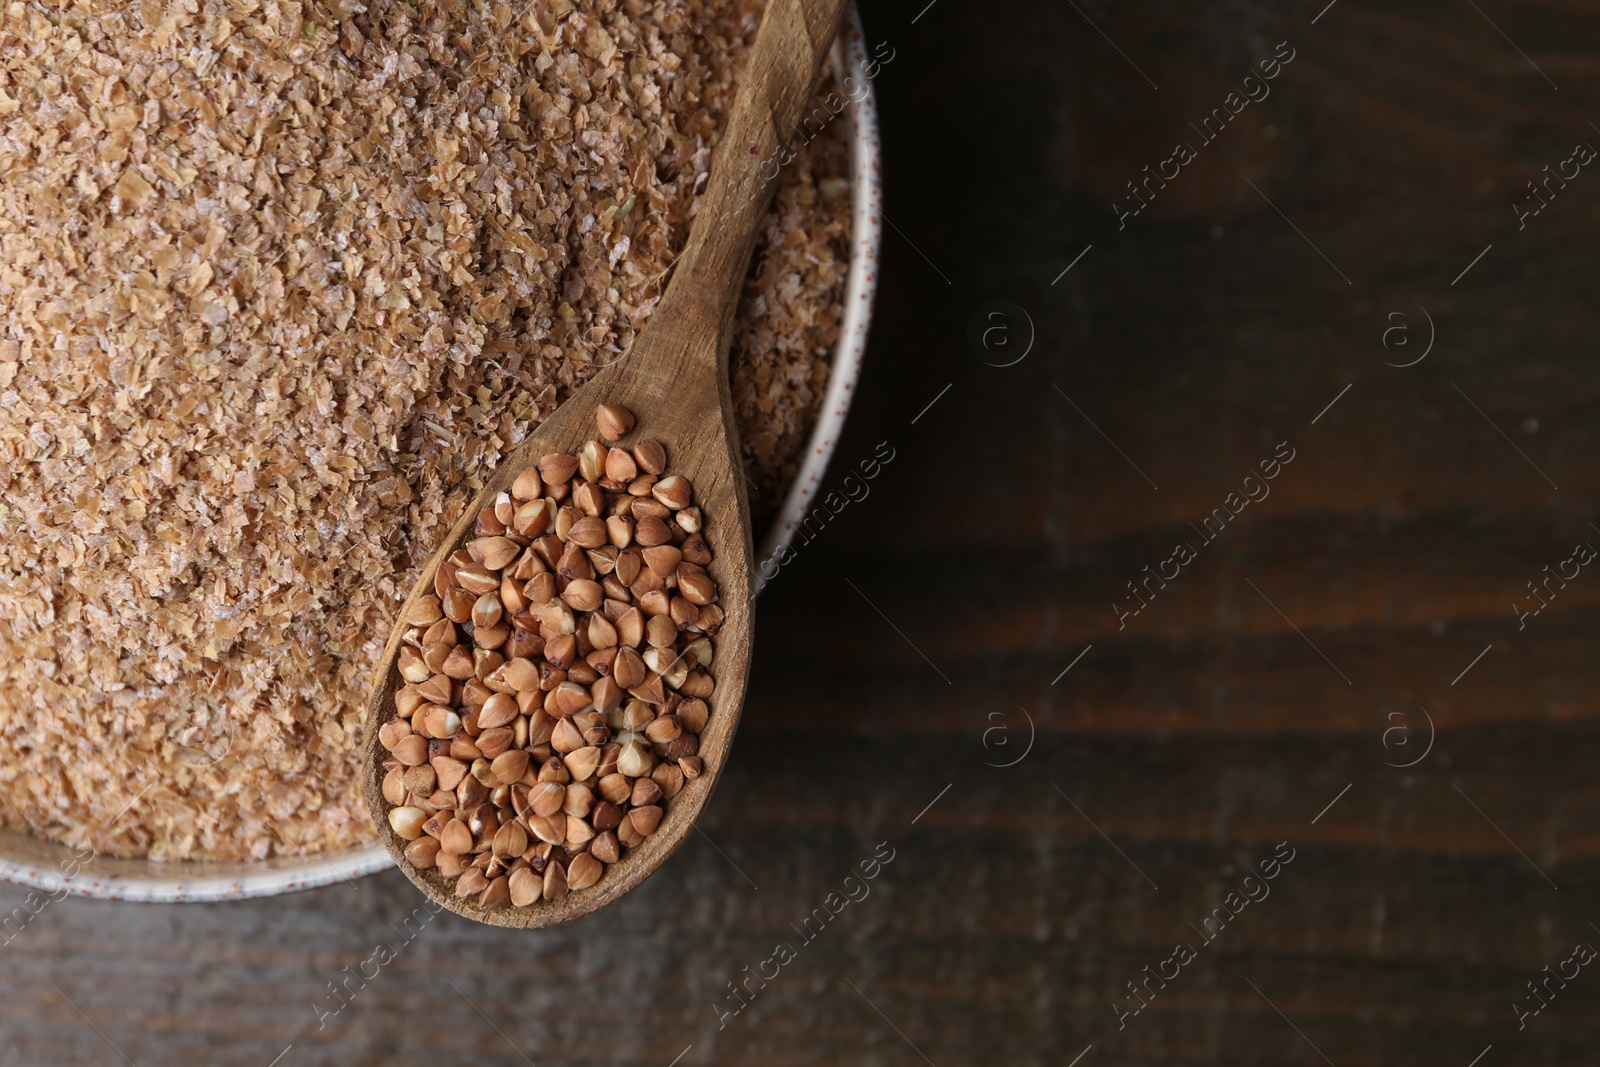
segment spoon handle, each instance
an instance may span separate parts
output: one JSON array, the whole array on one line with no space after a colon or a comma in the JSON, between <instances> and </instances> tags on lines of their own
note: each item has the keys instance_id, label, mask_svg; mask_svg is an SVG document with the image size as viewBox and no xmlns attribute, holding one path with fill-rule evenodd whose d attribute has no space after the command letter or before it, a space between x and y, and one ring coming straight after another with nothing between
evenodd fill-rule
<instances>
[{"instance_id":1,"label":"spoon handle","mask_svg":"<svg viewBox=\"0 0 1600 1067\"><path fill-rule=\"evenodd\" d=\"M768 0L726 130L715 153L707 186L699 200L689 239L656 316L680 301L677 312L704 315L718 342L700 351L715 358L718 371L726 369L727 341L741 285L781 168L815 132L800 129L800 119L839 27L846 0Z\"/></svg>"}]
</instances>

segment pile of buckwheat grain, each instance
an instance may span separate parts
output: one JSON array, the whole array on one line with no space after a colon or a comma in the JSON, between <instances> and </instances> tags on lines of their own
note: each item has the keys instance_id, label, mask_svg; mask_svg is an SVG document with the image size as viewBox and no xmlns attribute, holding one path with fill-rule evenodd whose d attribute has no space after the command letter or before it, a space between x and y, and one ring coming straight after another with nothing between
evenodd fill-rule
<instances>
[{"instance_id":1,"label":"pile of buckwheat grain","mask_svg":"<svg viewBox=\"0 0 1600 1067\"><path fill-rule=\"evenodd\" d=\"M547 454L476 518L473 536L435 571L433 592L410 605L396 667L404 684L394 694L393 713L379 728L388 823L406 845L406 861L450 878L454 894L488 911L558 899L596 883L610 864L658 828L667 802L703 770L697 739L709 719L714 641L724 616L707 566L713 559L688 479L667 471L668 457L660 443L644 438L629 448L615 445L635 426L631 411L602 403L597 412L600 435L574 454Z\"/></svg>"},{"instance_id":2,"label":"pile of buckwheat grain","mask_svg":"<svg viewBox=\"0 0 1600 1067\"><path fill-rule=\"evenodd\" d=\"M489 2L89 1L72 7L15 1L0 11L0 683L0 824L113 854L244 860L356 844L372 834L358 788L359 732L373 667L412 577L488 471L577 385L623 352L651 312L686 233L761 5L734 0ZM756 512L770 508L794 469L828 372L849 243L842 123L833 124L784 170L737 318L731 376Z\"/></svg>"}]
</instances>

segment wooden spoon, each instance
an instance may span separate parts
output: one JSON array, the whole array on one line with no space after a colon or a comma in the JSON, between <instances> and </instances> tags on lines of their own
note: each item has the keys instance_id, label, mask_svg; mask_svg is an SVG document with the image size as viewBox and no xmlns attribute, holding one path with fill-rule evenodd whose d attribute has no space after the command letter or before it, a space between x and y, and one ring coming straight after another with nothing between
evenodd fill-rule
<instances>
[{"instance_id":1,"label":"wooden spoon","mask_svg":"<svg viewBox=\"0 0 1600 1067\"><path fill-rule=\"evenodd\" d=\"M728 345L736 304L781 162L789 156L782 133L795 129L839 25L845 0L770 0L690 235L662 300L622 360L602 369L507 456L426 565L400 614L378 670L366 723L363 788L378 831L400 868L429 898L459 914L497 926L542 927L575 918L615 900L641 882L684 841L721 774L741 712L752 636L751 530L727 374ZM635 414L638 426L626 441L653 437L667 448L668 469L690 479L714 559L708 570L717 583L725 621L715 638L714 691L699 751L705 770L669 801L659 829L623 853L596 884L556 900L483 912L473 900L457 900L450 881L435 870L417 870L403 855L405 843L390 827L381 786L387 753L378 742L378 729L395 714L394 695L403 683L396 666L409 609L432 591L437 567L469 538L477 515L545 454L577 452L596 432L598 404L619 405Z\"/></svg>"}]
</instances>

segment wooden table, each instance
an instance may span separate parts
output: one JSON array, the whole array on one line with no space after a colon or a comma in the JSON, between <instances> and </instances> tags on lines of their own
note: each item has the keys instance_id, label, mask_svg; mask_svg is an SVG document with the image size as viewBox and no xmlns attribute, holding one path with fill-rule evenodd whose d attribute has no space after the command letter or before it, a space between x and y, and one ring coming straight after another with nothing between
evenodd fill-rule
<instances>
[{"instance_id":1,"label":"wooden table","mask_svg":"<svg viewBox=\"0 0 1600 1067\"><path fill-rule=\"evenodd\" d=\"M398 874L250 904L165 907L56 903L2 952L0 1063L75 1064L155 1064L937 1064L1445 1064L1592 1064L1600 1052L1600 969L1572 961L1575 945L1600 945L1600 795L1594 771L1600 573L1573 560L1575 545L1600 545L1594 244L1600 176L1570 162L1537 216L1526 181L1559 171L1581 141L1600 145L1600 10L1573 2L1290 3L866 3L867 35L895 50L879 77L890 187L882 289L870 357L832 481L887 442L895 458L785 566L762 598L754 685L735 759L695 840L641 890L606 912L558 930L518 935L439 915L408 943L397 925L420 901ZM1244 81L1282 42L1294 53L1270 81ZM869 881L845 881L884 841L894 857ZM381 944L401 948L368 982L350 978ZM1267 96L1196 130L1235 91ZM1538 615L1528 585L1560 570ZM1125 183L1156 173L1139 214ZM1267 482L1259 465L1292 450Z\"/></svg>"}]
</instances>

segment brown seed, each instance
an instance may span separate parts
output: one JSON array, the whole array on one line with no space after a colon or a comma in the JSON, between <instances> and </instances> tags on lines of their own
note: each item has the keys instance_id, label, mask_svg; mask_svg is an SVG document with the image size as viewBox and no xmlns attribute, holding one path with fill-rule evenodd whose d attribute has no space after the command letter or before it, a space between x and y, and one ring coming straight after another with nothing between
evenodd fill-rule
<instances>
[{"instance_id":1,"label":"brown seed","mask_svg":"<svg viewBox=\"0 0 1600 1067\"><path fill-rule=\"evenodd\" d=\"M450 707L442 705L430 705L421 713L423 729L429 737L440 739L448 739L460 731L462 725L460 716Z\"/></svg>"},{"instance_id":2,"label":"brown seed","mask_svg":"<svg viewBox=\"0 0 1600 1067\"><path fill-rule=\"evenodd\" d=\"M631 481L638 473L636 462L632 456L627 450L620 448L611 448L605 458L604 472L607 478L614 482L623 483Z\"/></svg>"},{"instance_id":3,"label":"brown seed","mask_svg":"<svg viewBox=\"0 0 1600 1067\"><path fill-rule=\"evenodd\" d=\"M508 879L509 894L511 903L516 906L525 907L537 902L542 894L542 877L530 867L520 867L510 872Z\"/></svg>"},{"instance_id":4,"label":"brown seed","mask_svg":"<svg viewBox=\"0 0 1600 1067\"><path fill-rule=\"evenodd\" d=\"M626 550L619 553L615 573L617 578L625 585L631 585L637 579L642 568L642 557L637 551Z\"/></svg>"},{"instance_id":5,"label":"brown seed","mask_svg":"<svg viewBox=\"0 0 1600 1067\"><path fill-rule=\"evenodd\" d=\"M675 510L686 507L690 504L692 492L690 482L680 475L673 474L660 479L652 489L652 495L664 505Z\"/></svg>"},{"instance_id":6,"label":"brown seed","mask_svg":"<svg viewBox=\"0 0 1600 1067\"><path fill-rule=\"evenodd\" d=\"M546 572L536 575L525 584L522 592L534 609L547 605L556 598L556 575Z\"/></svg>"},{"instance_id":7,"label":"brown seed","mask_svg":"<svg viewBox=\"0 0 1600 1067\"><path fill-rule=\"evenodd\" d=\"M561 595L563 601L575 611L592 611L599 608L604 599L604 592L600 584L588 579L577 579L570 582Z\"/></svg>"},{"instance_id":8,"label":"brown seed","mask_svg":"<svg viewBox=\"0 0 1600 1067\"><path fill-rule=\"evenodd\" d=\"M577 651L577 645L575 637L571 633L548 640L544 652L546 660L553 666L563 671L576 661ZM541 679L543 684L549 679Z\"/></svg>"},{"instance_id":9,"label":"brown seed","mask_svg":"<svg viewBox=\"0 0 1600 1067\"><path fill-rule=\"evenodd\" d=\"M639 519L635 528L635 540L640 546L648 548L666 544L671 540L671 531L663 520L652 516Z\"/></svg>"},{"instance_id":10,"label":"brown seed","mask_svg":"<svg viewBox=\"0 0 1600 1067\"><path fill-rule=\"evenodd\" d=\"M621 406L605 403L597 406L596 415L597 424L600 434L608 441L617 441L631 431L636 423L632 412Z\"/></svg>"},{"instance_id":11,"label":"brown seed","mask_svg":"<svg viewBox=\"0 0 1600 1067\"><path fill-rule=\"evenodd\" d=\"M502 670L503 680L517 692L529 692L538 688L539 676L537 667L528 658L514 658L507 661Z\"/></svg>"},{"instance_id":12,"label":"brown seed","mask_svg":"<svg viewBox=\"0 0 1600 1067\"><path fill-rule=\"evenodd\" d=\"M508 571L502 582L497 594L503 606L504 615L509 618L522 611L528 606L527 601L522 592L522 586L526 583L512 578Z\"/></svg>"},{"instance_id":13,"label":"brown seed","mask_svg":"<svg viewBox=\"0 0 1600 1067\"><path fill-rule=\"evenodd\" d=\"M478 901L479 908L485 911L494 911L506 907L510 904L510 891L507 877L502 876L492 879L480 895Z\"/></svg>"},{"instance_id":14,"label":"brown seed","mask_svg":"<svg viewBox=\"0 0 1600 1067\"><path fill-rule=\"evenodd\" d=\"M697 507L690 507L680 510L675 514L674 519L679 528L690 534L699 532L703 522L702 511Z\"/></svg>"},{"instance_id":15,"label":"brown seed","mask_svg":"<svg viewBox=\"0 0 1600 1067\"><path fill-rule=\"evenodd\" d=\"M408 736L413 732L410 724L403 719L398 718L387 721L379 730L379 742L387 750L392 751L398 742Z\"/></svg>"},{"instance_id":16,"label":"brown seed","mask_svg":"<svg viewBox=\"0 0 1600 1067\"><path fill-rule=\"evenodd\" d=\"M480 563L475 562L457 568L456 575L461 587L477 595L492 592L498 589L500 584L500 577Z\"/></svg>"},{"instance_id":17,"label":"brown seed","mask_svg":"<svg viewBox=\"0 0 1600 1067\"><path fill-rule=\"evenodd\" d=\"M644 638L646 625L643 614L636 608L629 608L617 621L617 637L620 645L632 648L636 648Z\"/></svg>"},{"instance_id":18,"label":"brown seed","mask_svg":"<svg viewBox=\"0 0 1600 1067\"><path fill-rule=\"evenodd\" d=\"M628 702L622 713L620 725L621 729L635 732L640 731L655 718L655 711L643 701L634 699Z\"/></svg>"},{"instance_id":19,"label":"brown seed","mask_svg":"<svg viewBox=\"0 0 1600 1067\"><path fill-rule=\"evenodd\" d=\"M608 801L602 801L594 807L591 821L595 830L602 832L615 829L620 823L625 814L619 804Z\"/></svg>"},{"instance_id":20,"label":"brown seed","mask_svg":"<svg viewBox=\"0 0 1600 1067\"><path fill-rule=\"evenodd\" d=\"M655 781L649 778L640 778L634 781L629 804L635 809L657 804L662 796L662 791Z\"/></svg>"},{"instance_id":21,"label":"brown seed","mask_svg":"<svg viewBox=\"0 0 1600 1067\"><path fill-rule=\"evenodd\" d=\"M450 679L463 680L474 676L476 668L472 654L466 645L457 645L449 653L440 669L440 674Z\"/></svg>"},{"instance_id":22,"label":"brown seed","mask_svg":"<svg viewBox=\"0 0 1600 1067\"><path fill-rule=\"evenodd\" d=\"M590 844L588 853L604 863L615 863L620 857L620 847L616 834L610 830L597 835Z\"/></svg>"},{"instance_id":23,"label":"brown seed","mask_svg":"<svg viewBox=\"0 0 1600 1067\"><path fill-rule=\"evenodd\" d=\"M408 683L419 683L426 680L431 673L421 653L411 647L407 646L401 648L397 661L397 666L400 674Z\"/></svg>"},{"instance_id":24,"label":"brown seed","mask_svg":"<svg viewBox=\"0 0 1600 1067\"><path fill-rule=\"evenodd\" d=\"M604 463L607 447L598 441L590 440L578 450L578 469L583 478L592 482L598 481L604 477Z\"/></svg>"},{"instance_id":25,"label":"brown seed","mask_svg":"<svg viewBox=\"0 0 1600 1067\"><path fill-rule=\"evenodd\" d=\"M617 642L617 630L602 614L595 614L590 616L587 631L587 636L590 644L597 649L613 648Z\"/></svg>"},{"instance_id":26,"label":"brown seed","mask_svg":"<svg viewBox=\"0 0 1600 1067\"><path fill-rule=\"evenodd\" d=\"M413 625L422 626L430 625L442 617L441 603L439 597L432 595L425 595L412 604L405 617L407 622Z\"/></svg>"},{"instance_id":27,"label":"brown seed","mask_svg":"<svg viewBox=\"0 0 1600 1067\"><path fill-rule=\"evenodd\" d=\"M586 515L575 521L567 532L567 539L587 549L597 549L608 542L609 534L605 523L597 517Z\"/></svg>"},{"instance_id":28,"label":"brown seed","mask_svg":"<svg viewBox=\"0 0 1600 1067\"><path fill-rule=\"evenodd\" d=\"M552 816L543 816L533 815L527 819L529 829L538 840L554 845L561 845L565 840L566 817L563 813Z\"/></svg>"},{"instance_id":29,"label":"brown seed","mask_svg":"<svg viewBox=\"0 0 1600 1067\"><path fill-rule=\"evenodd\" d=\"M554 453L545 456L538 462L538 470L541 478L547 486L559 483L566 483L577 469L578 463L576 457L563 453Z\"/></svg>"},{"instance_id":30,"label":"brown seed","mask_svg":"<svg viewBox=\"0 0 1600 1067\"><path fill-rule=\"evenodd\" d=\"M645 631L647 641L652 647L664 649L671 648L676 642L678 635L678 630L669 615L656 615L651 617L646 625Z\"/></svg>"},{"instance_id":31,"label":"brown seed","mask_svg":"<svg viewBox=\"0 0 1600 1067\"><path fill-rule=\"evenodd\" d=\"M427 645L422 650L423 661L431 672L438 672L442 670L450 655L456 646L454 642L440 640Z\"/></svg>"},{"instance_id":32,"label":"brown seed","mask_svg":"<svg viewBox=\"0 0 1600 1067\"><path fill-rule=\"evenodd\" d=\"M467 684L473 684L487 688L484 681L493 675L503 665L505 657L499 652L486 648L477 648L474 652L474 678L467 680ZM493 627L475 628L473 636L475 643L480 639L480 634L497 633L503 629L509 635L509 628L498 625ZM494 642L495 647L505 644L502 637Z\"/></svg>"},{"instance_id":33,"label":"brown seed","mask_svg":"<svg viewBox=\"0 0 1600 1067\"><path fill-rule=\"evenodd\" d=\"M659 519L665 522L671 519L673 513L670 509L652 496L646 496L632 501L631 512L636 519L653 518Z\"/></svg>"},{"instance_id":34,"label":"brown seed","mask_svg":"<svg viewBox=\"0 0 1600 1067\"><path fill-rule=\"evenodd\" d=\"M405 849L405 855L408 862L418 869L430 869L436 866L437 859L440 849L439 841L431 837L424 836L412 841Z\"/></svg>"},{"instance_id":35,"label":"brown seed","mask_svg":"<svg viewBox=\"0 0 1600 1067\"><path fill-rule=\"evenodd\" d=\"M669 609L669 614L681 630L697 620L699 607L682 596L671 598Z\"/></svg>"},{"instance_id":36,"label":"brown seed","mask_svg":"<svg viewBox=\"0 0 1600 1067\"><path fill-rule=\"evenodd\" d=\"M502 614L502 604L496 592L483 593L475 603L472 614L472 621L475 629L493 627L500 621Z\"/></svg>"},{"instance_id":37,"label":"brown seed","mask_svg":"<svg viewBox=\"0 0 1600 1067\"><path fill-rule=\"evenodd\" d=\"M663 813L661 807L654 805L636 808L629 811L628 820L641 836L647 836L655 831L659 824Z\"/></svg>"},{"instance_id":38,"label":"brown seed","mask_svg":"<svg viewBox=\"0 0 1600 1067\"><path fill-rule=\"evenodd\" d=\"M504 536L477 539L468 544L469 551L478 556L482 566L492 571L502 570L518 558L522 550L521 546Z\"/></svg>"},{"instance_id":39,"label":"brown seed","mask_svg":"<svg viewBox=\"0 0 1600 1067\"><path fill-rule=\"evenodd\" d=\"M645 734L651 742L658 744L667 744L679 737L682 731L675 715L664 715L653 720L645 727Z\"/></svg>"},{"instance_id":40,"label":"brown seed","mask_svg":"<svg viewBox=\"0 0 1600 1067\"><path fill-rule=\"evenodd\" d=\"M681 559L681 550L670 545L659 545L642 550L642 555L646 566L658 576L664 579L676 570Z\"/></svg>"},{"instance_id":41,"label":"brown seed","mask_svg":"<svg viewBox=\"0 0 1600 1067\"><path fill-rule=\"evenodd\" d=\"M702 534L696 533L689 536L680 546L683 552L683 558L690 563L702 566L709 565L713 557Z\"/></svg>"},{"instance_id":42,"label":"brown seed","mask_svg":"<svg viewBox=\"0 0 1600 1067\"><path fill-rule=\"evenodd\" d=\"M644 840L644 836L629 818L624 818L622 822L614 832L622 845L629 847L635 847Z\"/></svg>"},{"instance_id":43,"label":"brown seed","mask_svg":"<svg viewBox=\"0 0 1600 1067\"><path fill-rule=\"evenodd\" d=\"M649 774L656 764L656 758L647 746L636 740L625 743L618 755L617 764L618 772L629 778L635 778Z\"/></svg>"},{"instance_id":44,"label":"brown seed","mask_svg":"<svg viewBox=\"0 0 1600 1067\"><path fill-rule=\"evenodd\" d=\"M716 595L716 583L709 575L692 573L688 574L679 573L678 578L678 587L682 596L697 607L711 604Z\"/></svg>"},{"instance_id":45,"label":"brown seed","mask_svg":"<svg viewBox=\"0 0 1600 1067\"><path fill-rule=\"evenodd\" d=\"M567 789L572 787L550 782L537 784L529 790L529 804L536 815L548 817L563 809Z\"/></svg>"},{"instance_id":46,"label":"brown seed","mask_svg":"<svg viewBox=\"0 0 1600 1067\"><path fill-rule=\"evenodd\" d=\"M435 771L439 788L454 791L459 784L462 778L467 772L467 765L463 762L444 755L432 757L430 762Z\"/></svg>"},{"instance_id":47,"label":"brown seed","mask_svg":"<svg viewBox=\"0 0 1600 1067\"><path fill-rule=\"evenodd\" d=\"M711 696L714 691L715 685L714 681L710 675L702 671L691 671L679 691L686 697L691 697L703 699Z\"/></svg>"},{"instance_id":48,"label":"brown seed","mask_svg":"<svg viewBox=\"0 0 1600 1067\"><path fill-rule=\"evenodd\" d=\"M430 815L421 808L413 806L399 806L391 809L388 815L389 824L396 835L407 840L414 840L422 836L424 824Z\"/></svg>"},{"instance_id":49,"label":"brown seed","mask_svg":"<svg viewBox=\"0 0 1600 1067\"><path fill-rule=\"evenodd\" d=\"M488 650L497 649L504 644L510 633L510 627L502 623L486 627L475 627L472 637L473 641L479 648Z\"/></svg>"},{"instance_id":50,"label":"brown seed","mask_svg":"<svg viewBox=\"0 0 1600 1067\"><path fill-rule=\"evenodd\" d=\"M586 516L599 516L603 514L605 502L604 493L595 483L585 482L574 488L572 497L574 505Z\"/></svg>"},{"instance_id":51,"label":"brown seed","mask_svg":"<svg viewBox=\"0 0 1600 1067\"><path fill-rule=\"evenodd\" d=\"M543 891L544 898L552 901L562 899L567 893L569 888L565 869L558 863L550 863L544 872Z\"/></svg>"},{"instance_id":52,"label":"brown seed","mask_svg":"<svg viewBox=\"0 0 1600 1067\"><path fill-rule=\"evenodd\" d=\"M616 684L625 689L635 688L645 680L646 672L644 663L637 652L628 647L622 647L619 652L613 666L612 676Z\"/></svg>"},{"instance_id":53,"label":"brown seed","mask_svg":"<svg viewBox=\"0 0 1600 1067\"><path fill-rule=\"evenodd\" d=\"M590 694L587 688L570 680L561 683L552 692L557 714L562 717L573 716L591 706Z\"/></svg>"},{"instance_id":54,"label":"brown seed","mask_svg":"<svg viewBox=\"0 0 1600 1067\"><path fill-rule=\"evenodd\" d=\"M681 728L688 732L697 734L704 730L709 714L709 709L703 699L689 699L682 702L678 707L676 712Z\"/></svg>"},{"instance_id":55,"label":"brown seed","mask_svg":"<svg viewBox=\"0 0 1600 1067\"><path fill-rule=\"evenodd\" d=\"M401 739L392 751L394 758L403 766L409 767L423 764L428 759L428 739L422 735L413 733Z\"/></svg>"},{"instance_id":56,"label":"brown seed","mask_svg":"<svg viewBox=\"0 0 1600 1067\"><path fill-rule=\"evenodd\" d=\"M558 577L569 581L579 579L588 580L593 578L594 572L586 550L574 543L568 543L558 559L555 570Z\"/></svg>"},{"instance_id":57,"label":"brown seed","mask_svg":"<svg viewBox=\"0 0 1600 1067\"><path fill-rule=\"evenodd\" d=\"M498 857L513 858L520 856L528 848L528 834L520 823L513 821L501 825L494 835L492 846L493 853Z\"/></svg>"},{"instance_id":58,"label":"brown seed","mask_svg":"<svg viewBox=\"0 0 1600 1067\"><path fill-rule=\"evenodd\" d=\"M466 823L458 818L451 818L444 826L440 834L441 851L453 854L463 854L471 852L473 845L472 835Z\"/></svg>"},{"instance_id":59,"label":"brown seed","mask_svg":"<svg viewBox=\"0 0 1600 1067\"><path fill-rule=\"evenodd\" d=\"M429 702L421 693L418 684L409 684L396 691L395 698L396 713L403 718L409 718L417 707Z\"/></svg>"},{"instance_id":60,"label":"brown seed","mask_svg":"<svg viewBox=\"0 0 1600 1067\"><path fill-rule=\"evenodd\" d=\"M594 802L594 796L593 789L587 784L576 782L565 786L562 806L562 810L568 814L581 818L586 818L592 810Z\"/></svg>"},{"instance_id":61,"label":"brown seed","mask_svg":"<svg viewBox=\"0 0 1600 1067\"><path fill-rule=\"evenodd\" d=\"M509 749L494 758L491 764L491 771L498 782L509 785L522 779L528 768L529 758L527 751L515 749Z\"/></svg>"},{"instance_id":62,"label":"brown seed","mask_svg":"<svg viewBox=\"0 0 1600 1067\"><path fill-rule=\"evenodd\" d=\"M665 699L665 692L662 677L658 674L650 674L641 685L630 688L629 692L631 696L651 704L662 704Z\"/></svg>"},{"instance_id":63,"label":"brown seed","mask_svg":"<svg viewBox=\"0 0 1600 1067\"><path fill-rule=\"evenodd\" d=\"M490 879L478 868L470 868L464 871L456 883L455 890L456 897L460 899L481 895L484 890L488 888Z\"/></svg>"},{"instance_id":64,"label":"brown seed","mask_svg":"<svg viewBox=\"0 0 1600 1067\"><path fill-rule=\"evenodd\" d=\"M665 469L667 458L665 448L657 440L645 440L640 442L634 447L633 454L639 468L653 475L660 475Z\"/></svg>"},{"instance_id":65,"label":"brown seed","mask_svg":"<svg viewBox=\"0 0 1600 1067\"><path fill-rule=\"evenodd\" d=\"M522 536L530 538L541 536L548 528L551 520L552 511L548 500L542 498L529 501L518 508L514 514L512 524L513 529Z\"/></svg>"},{"instance_id":66,"label":"brown seed","mask_svg":"<svg viewBox=\"0 0 1600 1067\"><path fill-rule=\"evenodd\" d=\"M550 743L553 750L564 756L585 746L585 742L580 729L568 718L559 718L553 727Z\"/></svg>"},{"instance_id":67,"label":"brown seed","mask_svg":"<svg viewBox=\"0 0 1600 1067\"><path fill-rule=\"evenodd\" d=\"M647 616L664 615L669 614L670 600L664 590L656 589L641 594L638 598L639 609Z\"/></svg>"},{"instance_id":68,"label":"brown seed","mask_svg":"<svg viewBox=\"0 0 1600 1067\"><path fill-rule=\"evenodd\" d=\"M463 587L458 587L447 592L443 600L444 615L454 623L464 623L470 620L472 606L476 601L477 594L472 593Z\"/></svg>"},{"instance_id":69,"label":"brown seed","mask_svg":"<svg viewBox=\"0 0 1600 1067\"><path fill-rule=\"evenodd\" d=\"M680 791L684 783L684 774L676 764L670 763L660 763L652 772L651 777L666 798L672 798Z\"/></svg>"},{"instance_id":70,"label":"brown seed","mask_svg":"<svg viewBox=\"0 0 1600 1067\"><path fill-rule=\"evenodd\" d=\"M505 726L514 720L520 711L515 698L503 693L495 693L486 700L477 716L477 724L483 731Z\"/></svg>"},{"instance_id":71,"label":"brown seed","mask_svg":"<svg viewBox=\"0 0 1600 1067\"><path fill-rule=\"evenodd\" d=\"M589 853L581 853L572 860L567 873L567 879L570 890L578 890L588 888L598 881L604 870L602 862Z\"/></svg>"},{"instance_id":72,"label":"brown seed","mask_svg":"<svg viewBox=\"0 0 1600 1067\"><path fill-rule=\"evenodd\" d=\"M575 851L584 847L594 836L595 832L589 824L582 819L566 814L566 846L569 851Z\"/></svg>"},{"instance_id":73,"label":"brown seed","mask_svg":"<svg viewBox=\"0 0 1600 1067\"><path fill-rule=\"evenodd\" d=\"M507 750L514 741L514 729L508 726L483 731L474 742L481 756L490 760L496 758Z\"/></svg>"},{"instance_id":74,"label":"brown seed","mask_svg":"<svg viewBox=\"0 0 1600 1067\"><path fill-rule=\"evenodd\" d=\"M724 618L723 610L719 605L712 604L701 607L696 620L696 627L701 631L708 634L714 634L720 627Z\"/></svg>"},{"instance_id":75,"label":"brown seed","mask_svg":"<svg viewBox=\"0 0 1600 1067\"><path fill-rule=\"evenodd\" d=\"M404 780L405 768L398 766L388 771L382 783L382 793L386 801L393 805L403 805L407 798L407 792Z\"/></svg>"},{"instance_id":76,"label":"brown seed","mask_svg":"<svg viewBox=\"0 0 1600 1067\"><path fill-rule=\"evenodd\" d=\"M512 484L511 495L518 500L526 501L542 497L542 484L536 467L529 467L519 474Z\"/></svg>"},{"instance_id":77,"label":"brown seed","mask_svg":"<svg viewBox=\"0 0 1600 1067\"><path fill-rule=\"evenodd\" d=\"M594 746L586 746L569 752L563 758L564 765L575 781L585 781L595 774L601 760L601 749Z\"/></svg>"},{"instance_id":78,"label":"brown seed","mask_svg":"<svg viewBox=\"0 0 1600 1067\"><path fill-rule=\"evenodd\" d=\"M610 543L619 550L628 548L632 541L634 524L631 517L622 515L613 515L605 519L605 523Z\"/></svg>"},{"instance_id":79,"label":"brown seed","mask_svg":"<svg viewBox=\"0 0 1600 1067\"><path fill-rule=\"evenodd\" d=\"M554 536L561 541L566 542L571 527L579 518L584 517L581 511L575 507L566 506L559 509L556 513L555 519Z\"/></svg>"},{"instance_id":80,"label":"brown seed","mask_svg":"<svg viewBox=\"0 0 1600 1067\"><path fill-rule=\"evenodd\" d=\"M615 805L619 805L629 799L632 786L625 776L613 771L602 776L598 783L599 792L605 800Z\"/></svg>"}]
</instances>

